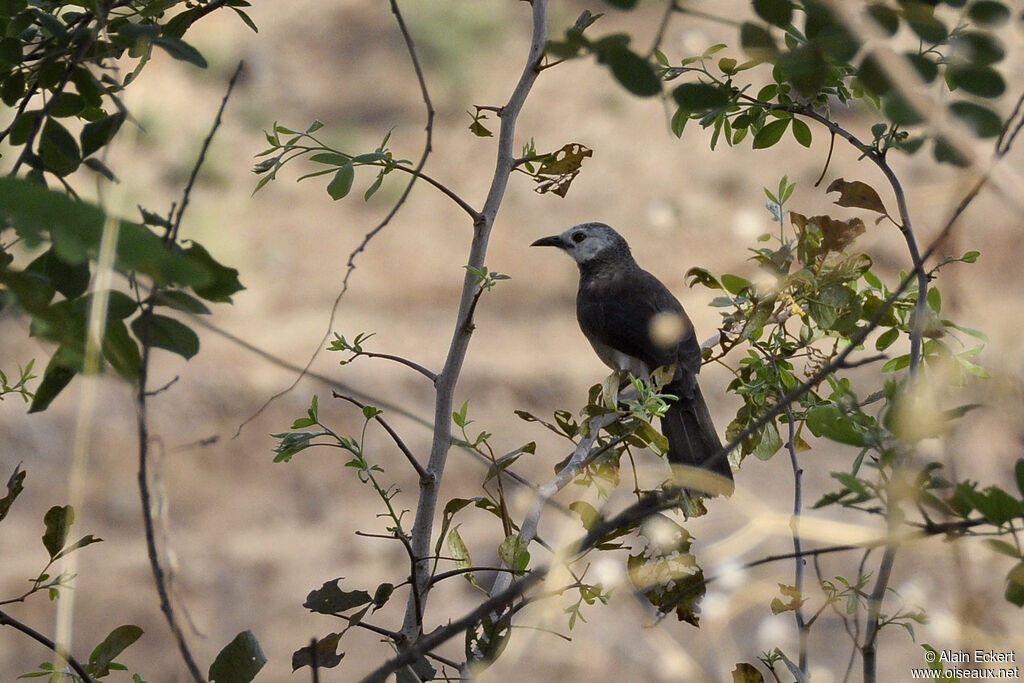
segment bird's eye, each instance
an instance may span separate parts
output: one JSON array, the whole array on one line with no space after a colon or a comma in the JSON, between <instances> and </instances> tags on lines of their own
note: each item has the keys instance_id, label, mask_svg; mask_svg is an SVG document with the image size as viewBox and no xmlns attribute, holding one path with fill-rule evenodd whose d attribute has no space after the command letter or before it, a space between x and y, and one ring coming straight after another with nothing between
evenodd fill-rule
<instances>
[{"instance_id":1,"label":"bird's eye","mask_svg":"<svg viewBox=\"0 0 1024 683\"><path fill-rule=\"evenodd\" d=\"M586 239L586 234L581 231L573 234L570 238L576 243L580 243Z\"/></svg>"}]
</instances>

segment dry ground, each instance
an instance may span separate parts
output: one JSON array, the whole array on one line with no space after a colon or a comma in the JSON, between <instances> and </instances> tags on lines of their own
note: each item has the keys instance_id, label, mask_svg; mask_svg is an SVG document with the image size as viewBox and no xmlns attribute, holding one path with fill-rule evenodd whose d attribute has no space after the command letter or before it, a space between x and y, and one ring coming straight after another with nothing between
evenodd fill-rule
<instances>
[{"instance_id":1,"label":"dry ground","mask_svg":"<svg viewBox=\"0 0 1024 683\"><path fill-rule=\"evenodd\" d=\"M393 180L367 205L357 196L372 178L361 173L353 197L333 204L318 179L295 185L296 167L254 197L250 165L274 119L296 128L320 118L325 139L356 151L370 151L393 125L391 148L405 158L417 158L422 146L423 106L387 5L359 0L254 2L258 36L227 15L211 19L189 36L212 62L205 73L157 55L128 101L144 129L124 142L109 164L125 179L111 199L129 216L137 202L162 212L176 199L236 62L244 58L247 67L187 213L186 232L239 271L247 289L213 313L199 356L189 363L158 354L153 385L179 380L151 401L163 530L179 606L195 626L189 637L203 666L240 630L253 629L270 660L260 681L308 680L308 673L290 674L290 652L340 625L300 607L308 591L342 575L346 586L369 588L406 572L398 545L354 536L356 529L381 530L366 491L333 453L307 452L288 465L273 465L271 432L283 431L317 393L324 416L344 432L359 429L354 411L309 377L234 434L271 395L289 386L297 375L270 357L303 366L324 335L350 252L395 200L404 179ZM606 375L573 320L574 267L557 253L529 251L530 241L584 220L605 220L628 235L638 260L681 296L700 332L710 337L718 321L705 290L686 288L683 275L692 265L749 275L746 249L769 224L761 190L786 174L799 184L792 206L804 213L837 210L813 183L823 164L828 141L819 131L809 152L790 142L763 153L744 147L710 152L705 134L692 125L681 142L670 135L661 103L630 98L590 61L545 71L519 120L519 144L533 137L541 150L576 140L596 150L565 200L536 195L526 179L513 178L494 233L487 265L513 277L485 296L458 395L501 453L536 439L539 453L516 466L525 475L541 480L564 455L564 446L511 414L517 408L540 414L580 406L588 387ZM107 540L81 552L75 591L75 651L83 655L115 625L137 622L147 634L122 660L153 683L186 681L155 598L139 520L133 404L126 385L78 380L45 414L27 416L16 398L0 403L0 477L22 462L28 487L0 532L0 597L18 593L42 563L42 512L69 500L68 469L91 395L96 397L87 433L88 459L76 529ZM622 588L609 607L588 609L569 642L542 630L519 630L505 655L483 680L728 680L732 666L776 645L794 651L791 616L772 617L766 605L792 567L772 565L721 582L706 599L703 628L654 619ZM1010 185L1018 204L989 191L965 216L950 251L981 250L979 265L949 268L944 291L948 315L988 332L992 342L979 359L996 377L968 388L968 398L986 403L961 434L931 453L981 482L1009 482L1012 463L1021 454L1023 357L1020 328L1021 186ZM375 331L374 348L439 368L448 345L471 225L452 204L421 184L396 219L362 255L331 329L347 334ZM429 172L479 206L489 183L495 140L471 137L465 109L504 102L521 68L528 32L526 3L477 0L471 3L408 3L408 20L423 58L438 116ZM928 605L933 621L917 630L917 640L943 648L978 647L1024 653L1019 612L1001 601L1002 580L1009 563L976 544L932 541L902 551L892 583L910 603ZM791 549L787 530L749 524L789 510L792 484L787 462L780 456L769 462L749 461L738 475L739 494L689 526L708 574L724 566ZM363 359L342 369L335 354L321 353L312 368L422 420L431 416L431 386L396 364ZM898 159L922 242L927 243L972 181L920 158ZM816 628L810 641L816 681L840 680L848 652L846 634L835 621ZM322 680L353 680L388 653L372 634L347 634L344 664ZM45 659L45 652L9 630L0 631L0 681L8 681ZM883 680L903 680L924 661L919 647L900 631L882 644ZM51 349L26 339L27 322L4 313L4 371L34 356L41 364ZM861 244L894 275L907 262L897 231L884 225L870 229ZM819 442L805 459L810 500L828 488L828 471L843 467L844 453ZM462 453L452 452L444 496L476 496L483 469ZM682 52L710 45L722 28L684 17L671 26L667 45ZM436 624L460 613L480 597L460 580L438 589L431 600ZM736 409L724 369L709 366L701 378L722 429ZM410 494L401 500L411 508L415 481L383 433L370 432L372 452ZM463 528L478 561L486 563L501 532L495 523L467 516ZM595 29L632 31L647 45L656 16L652 6L634 15L609 14ZM880 174L839 145L829 174L883 186ZM40 595L10 611L44 631L51 630L53 606ZM567 634L562 600L551 611L531 607L522 622ZM430 443L423 424L392 410L393 422L417 454ZM823 561L825 575L854 574L856 558L844 556ZM541 529L552 540L578 532L554 513ZM572 22L582 3L554 3L554 27ZM1018 61L1006 78L1015 93L1023 79ZM398 611L387 610L374 621L394 626ZM843 121L858 131L865 127L851 112ZM660 476L652 456L648 476Z\"/></svg>"}]
</instances>

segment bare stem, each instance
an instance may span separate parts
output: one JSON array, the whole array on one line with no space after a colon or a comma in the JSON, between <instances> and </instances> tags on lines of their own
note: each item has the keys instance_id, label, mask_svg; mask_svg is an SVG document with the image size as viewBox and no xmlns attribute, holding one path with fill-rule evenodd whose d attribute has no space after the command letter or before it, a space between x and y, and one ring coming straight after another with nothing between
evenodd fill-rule
<instances>
[{"instance_id":1,"label":"bare stem","mask_svg":"<svg viewBox=\"0 0 1024 683\"><path fill-rule=\"evenodd\" d=\"M68 664L85 683L93 683L94 679L89 674L81 663L76 660L71 654L45 635L16 619L0 609L0 626L9 626L35 640L53 652L59 657L65 660Z\"/></svg>"},{"instance_id":2,"label":"bare stem","mask_svg":"<svg viewBox=\"0 0 1024 683\"><path fill-rule=\"evenodd\" d=\"M430 585L429 560L433 524L442 477L452 440L451 425L455 390L468 349L473 330L473 316L479 288L477 278L470 270L483 268L493 223L502 202L509 178L514 167L514 136L518 116L537 77L547 38L547 0L532 0L533 30L530 49L522 74L508 102L502 109L495 170L483 210L474 225L474 233L460 300L459 311L445 364L435 383L436 391L433 440L427 468L428 476L422 480L413 530L412 547L418 562L414 564L413 583L402 631L407 643L417 640L422 632L422 624L416 619L416 599L425 604ZM392 0L393 11L398 15L397 4Z\"/></svg>"},{"instance_id":3,"label":"bare stem","mask_svg":"<svg viewBox=\"0 0 1024 683\"><path fill-rule=\"evenodd\" d=\"M380 415L376 415L374 419L382 426L405 456L421 478L428 477L427 472L422 466L397 433ZM362 409L366 408L366 405L354 398L334 391L332 393L334 397L347 401Z\"/></svg>"},{"instance_id":4,"label":"bare stem","mask_svg":"<svg viewBox=\"0 0 1024 683\"><path fill-rule=\"evenodd\" d=\"M205 161L207 153L215 135L221 124L223 114L226 108L229 99L238 79L242 72L244 63L240 61L230 80L217 112L215 119L207 136L202 143L200 151L185 187L182 198L177 211L172 220L172 227L167 238L172 241L176 240L185 211L189 204L191 192L199 172ZM211 11L207 5L206 12ZM212 5L224 3L211 3Z\"/></svg>"},{"instance_id":5,"label":"bare stem","mask_svg":"<svg viewBox=\"0 0 1024 683\"><path fill-rule=\"evenodd\" d=\"M403 357L391 354L365 351L361 351L356 355L372 358L377 358L389 360L399 363L418 372L433 382L437 382L437 375L425 367L413 361Z\"/></svg>"}]
</instances>

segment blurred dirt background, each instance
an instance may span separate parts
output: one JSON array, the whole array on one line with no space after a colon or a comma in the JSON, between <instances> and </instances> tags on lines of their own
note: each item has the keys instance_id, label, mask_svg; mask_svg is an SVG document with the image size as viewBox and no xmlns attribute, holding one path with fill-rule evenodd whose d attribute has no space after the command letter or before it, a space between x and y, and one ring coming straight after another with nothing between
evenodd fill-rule
<instances>
[{"instance_id":1,"label":"blurred dirt background","mask_svg":"<svg viewBox=\"0 0 1024 683\"><path fill-rule=\"evenodd\" d=\"M184 233L239 270L246 289L206 320L200 355L188 363L157 351L151 386L178 380L150 401L160 525L179 612L202 667L239 631L253 629L269 660L258 681L309 681L308 669L290 674L291 652L343 625L301 608L307 592L338 576L349 589L401 581L408 569L396 543L356 536L354 531L383 532L373 499L334 451L313 449L288 464L272 464L273 432L284 431L318 393L323 417L341 433L359 434L360 416L312 377L252 416L298 375L272 359L303 367L324 336L349 254L396 200L407 178L392 176L373 200L361 201L372 174L359 172L352 197L332 203L321 179L294 183L304 169L293 166L253 198L252 163L274 121L299 129L320 118L322 139L356 153L373 150L392 126L391 149L414 161L422 150L425 114L403 44L386 3L361 0L254 2L255 35L227 11L206 19L187 36L211 61L204 72L157 54L127 99L142 128L124 136L108 163L124 181L108 195L114 209L132 217L136 203L163 214L176 201L237 62L247 65L186 213ZM558 407L576 411L606 372L583 339L574 320L575 267L561 255L527 248L532 240L586 220L608 221L627 236L640 263L661 277L684 302L703 339L715 333L718 317L707 290L686 288L684 273L693 265L751 276L747 249L771 224L761 187L775 187L783 173L799 184L790 206L805 214L856 215L832 205L822 188L837 177L867 181L893 202L878 171L839 143L823 187L814 188L829 142L818 128L810 151L789 140L767 151L708 148L708 133L691 123L681 142L670 135L664 103L630 97L592 59L565 64L542 73L519 122L517 146L534 138L540 151L579 141L595 150L565 200L536 194L526 177L513 177L494 231L487 265L512 277L484 296L458 397L501 454L534 439L538 454L520 459L516 471L542 482L567 451L551 434L514 418L515 408L548 417ZM744 463L734 500L713 502L711 515L688 524L706 573L727 575L708 590L701 629L656 617L620 586L608 607L589 607L572 633L565 627L570 596L527 609L505 655L480 680L727 681L735 664L778 646L796 655L792 614L772 616L767 603L794 571L788 561L741 573L728 567L792 549L787 527L793 477L782 452L771 461ZM0 403L0 477L20 463L28 473L25 491L0 529L0 596L17 595L44 563L42 514L70 499L68 473L90 392L96 393L75 535L91 533L107 540L80 552L75 595L74 650L81 659L117 624L138 623L147 633L121 660L152 683L186 680L152 587L139 512L134 408L130 388L113 380L77 380L46 413L28 416L15 396ZM1008 178L970 207L945 254L980 249L980 263L943 270L944 315L987 332L992 340L978 359L995 377L969 384L962 400L985 403L951 439L921 446L963 476L1011 487L1012 463L1021 455L1024 360L1020 335L1021 187ZM455 205L421 182L399 214L362 255L330 330L341 333L376 332L370 347L439 369L449 341L472 225ZM522 68L529 36L529 6L509 0L406 3L405 10L438 112L428 172L479 208L490 181L496 140L471 136L466 109L504 103ZM882 634L881 680L908 680L910 667L925 666L921 641L940 649L983 648L1024 654L1020 612L1002 601L1003 578L1011 562L977 543L932 540L901 550L892 584L909 607L925 606L932 620L911 636L896 627ZM433 392L427 380L394 363L364 359L340 368L337 354L322 352L311 367L381 406L414 452L426 457ZM926 153L892 160L905 182L920 241L926 246L976 177L934 165ZM850 643L837 618L825 618L810 634L814 681L843 680ZM354 681L389 653L375 635L354 628L341 642L347 658L320 680ZM670 55L693 54L721 39L735 44L733 29L685 15L670 25L665 44ZM48 653L10 629L0 630L0 681L9 681L45 660ZM28 321L3 312L4 371L35 357L40 367L52 349L27 338ZM898 231L884 224L870 228L859 243L894 280L908 262ZM845 468L849 454L820 441L804 457L808 503L830 489L828 471ZM641 47L651 41L663 3L644 3L634 14L607 10L595 32L631 31ZM406 490L398 504L413 509L416 481L386 434L369 430L370 455ZM460 615L482 597L464 581L450 580L431 593L431 625ZM462 530L478 563L492 562L502 530L493 518L465 513ZM452 450L443 497L478 495L484 469L468 455ZM737 408L726 370L712 365L701 380L721 431ZM54 605L39 595L9 611L44 632L52 632ZM540 530L551 542L578 534L578 522L551 511ZM586 5L581 2L554 2L551 32L557 37ZM822 559L824 576L855 575L859 553ZM1005 74L1013 100L1022 81L1019 47L1013 43ZM370 620L391 629L400 622L404 593ZM814 542L844 542L844 530L809 527ZM657 482L663 465L651 455L640 467L647 480ZM746 3L721 2L709 10L736 18ZM622 567L608 560L590 570L613 581ZM867 133L855 110L837 113L854 132ZM1020 178L1022 150L1015 149L1008 165ZM529 497L513 496L520 516ZM444 649L458 660L461 642Z\"/></svg>"}]
</instances>

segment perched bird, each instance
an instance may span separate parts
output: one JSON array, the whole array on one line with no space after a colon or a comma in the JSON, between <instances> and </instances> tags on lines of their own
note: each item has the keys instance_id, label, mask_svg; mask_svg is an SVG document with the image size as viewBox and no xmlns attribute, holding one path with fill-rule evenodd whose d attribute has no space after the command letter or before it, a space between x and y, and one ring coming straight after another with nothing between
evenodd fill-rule
<instances>
[{"instance_id":1,"label":"perched bird","mask_svg":"<svg viewBox=\"0 0 1024 683\"><path fill-rule=\"evenodd\" d=\"M636 263L625 239L609 226L598 222L578 224L558 235L538 239L530 246L554 246L568 253L578 263L580 278L576 302L578 322L582 331L602 361L615 371L624 370L647 381L658 367L667 368L671 378L661 391L677 396L662 419L662 430L669 443L668 459L671 464L701 468L719 474L706 489L712 492L731 493L733 488L731 468L725 456L714 457L722 447L697 381L702 359L701 352L692 324L679 302L659 280Z\"/></svg>"}]
</instances>

